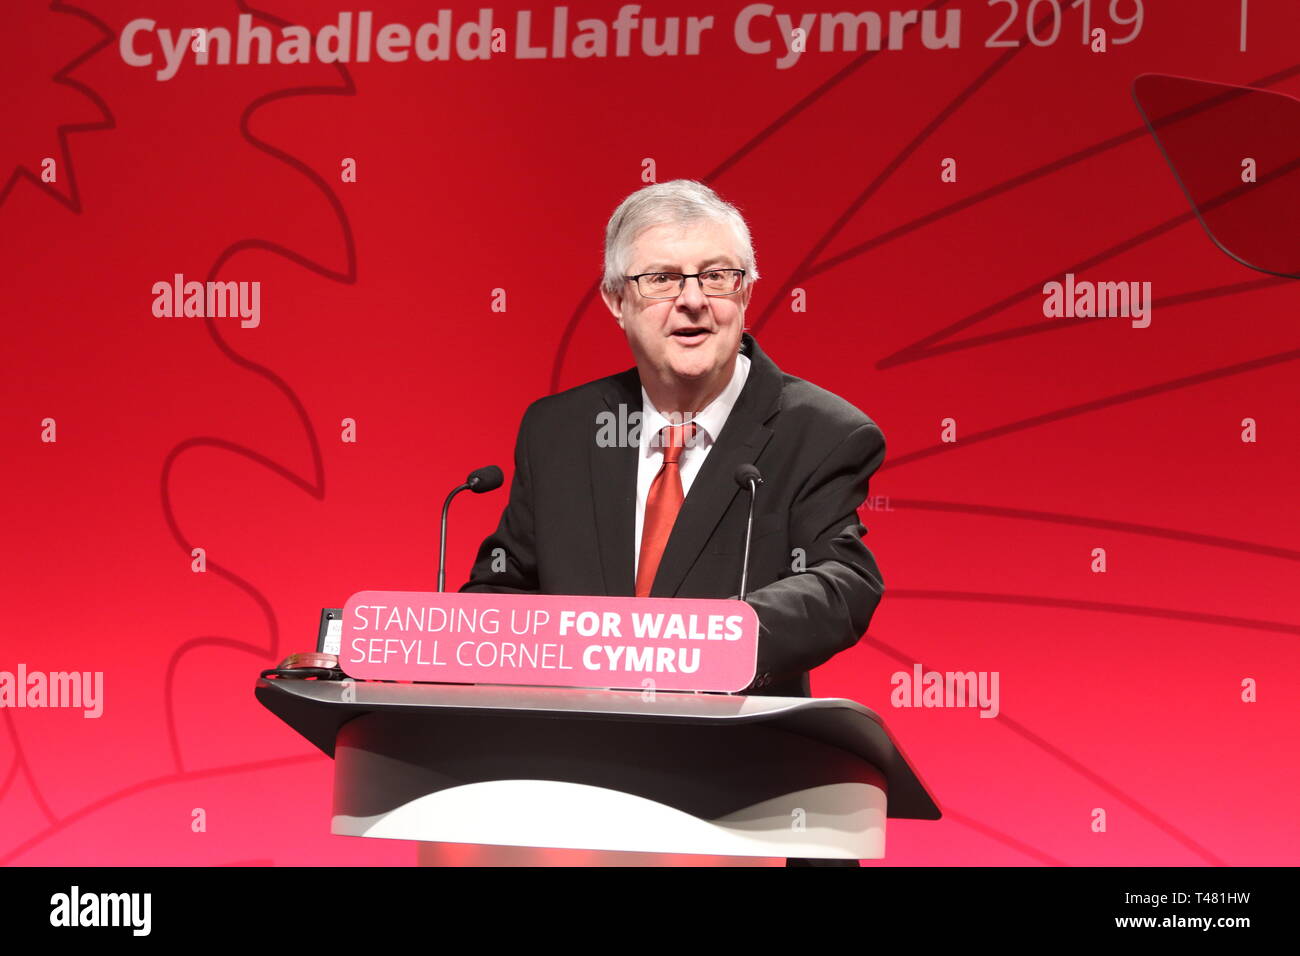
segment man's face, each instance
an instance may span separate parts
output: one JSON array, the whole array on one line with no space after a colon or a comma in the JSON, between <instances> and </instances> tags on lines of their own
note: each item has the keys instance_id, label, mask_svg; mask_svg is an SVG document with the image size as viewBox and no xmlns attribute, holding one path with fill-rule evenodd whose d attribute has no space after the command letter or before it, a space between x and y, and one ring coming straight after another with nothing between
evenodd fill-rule
<instances>
[{"instance_id":1,"label":"man's face","mask_svg":"<svg viewBox=\"0 0 1300 956\"><path fill-rule=\"evenodd\" d=\"M691 392L719 390L729 381L740 345L744 315L753 287L748 282L736 294L721 296L704 296L697 279L686 279L684 289L674 298L648 298L641 295L634 281L625 282L620 296L601 295L626 334L643 381L651 376L669 391L685 388ZM632 244L629 275L653 272L698 273L713 268L742 268L733 231L726 225L709 219L688 224L653 226L641 232Z\"/></svg>"}]
</instances>

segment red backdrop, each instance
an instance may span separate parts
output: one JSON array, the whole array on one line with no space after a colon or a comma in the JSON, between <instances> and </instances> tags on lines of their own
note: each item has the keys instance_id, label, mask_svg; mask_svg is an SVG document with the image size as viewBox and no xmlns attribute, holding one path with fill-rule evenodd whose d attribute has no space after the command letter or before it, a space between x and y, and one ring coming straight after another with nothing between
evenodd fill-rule
<instances>
[{"instance_id":1,"label":"red backdrop","mask_svg":"<svg viewBox=\"0 0 1300 956\"><path fill-rule=\"evenodd\" d=\"M746 322L781 368L844 395L882 425L889 450L863 517L888 590L865 638L814 674L814 694L849 697L881 712L946 811L942 822L892 822L888 864L1276 864L1296 861L1297 720L1297 403L1294 283L1249 270L1222 253L1199 226L1129 93L1135 75L1155 71L1299 94L1300 8L1288 0L1251 0L1244 53L1237 0L1147 0L1139 35L1097 54L1082 42L1082 7L1064 3L1060 37L1043 47L1025 41L1027 3L932 3L962 12L959 49L924 49L914 28L897 51L810 51L789 67L738 46L731 29L741 4L656 4L655 16L715 16L699 55L433 62L182 66L170 80L123 60L118 34L146 16L164 28L237 26L237 3L84 2L79 6L8 3L0 43L4 100L0 248L3 265L3 669L103 671L104 716L90 720L74 709L0 709L0 860L9 863L414 863L412 844L329 836L331 763L253 701L256 672L314 644L318 612L365 588L432 589L440 500L473 466L511 463L515 428L531 399L630 366L625 340L595 295L605 219L653 159L655 179L702 178L744 210L762 272ZM1070 272L1086 280L1152 282L1152 323L1044 317L1042 284ZM153 316L153 285L174 276L261 282L261 323ZM892 708L890 676L919 662L927 669L999 672L1000 711ZM449 582L459 586L505 492L459 500L451 522ZM335 23L341 9L287 0L254 17L259 25ZM437 16L432 4L379 1L373 20L417 25ZM1133 15L1133 0L1090 4L1093 25ZM578 2L569 16L615 19L618 5ZM190 548L206 548L207 573L192 572ZM1258 421L1258 441L1242 442L1242 419ZM755 38L777 37L770 19L753 23ZM943 419L956 420L957 442L940 441ZM357 442L341 442L342 420L356 420ZM58 442L41 441L43 419L55 419ZM1093 548L1106 549L1107 572L1092 571ZM356 183L339 176L345 157L356 159ZM456 4L457 25L479 9Z\"/></svg>"}]
</instances>

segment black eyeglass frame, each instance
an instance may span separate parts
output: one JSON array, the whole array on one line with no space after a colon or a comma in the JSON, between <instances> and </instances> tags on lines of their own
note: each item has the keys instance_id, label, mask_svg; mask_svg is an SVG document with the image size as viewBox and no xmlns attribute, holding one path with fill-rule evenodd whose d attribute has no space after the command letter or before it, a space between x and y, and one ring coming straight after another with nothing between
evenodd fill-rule
<instances>
[{"instance_id":1,"label":"black eyeglass frame","mask_svg":"<svg viewBox=\"0 0 1300 956\"><path fill-rule=\"evenodd\" d=\"M639 294L643 297L655 299L675 298L684 291L686 279L695 278L699 281L699 277L706 274L727 272L741 274L735 290L723 293L712 293L704 292L702 282L700 283L703 294L712 297L720 297L734 295L742 291L744 280L747 270L731 268L718 268L695 274L683 274L661 271L657 271L630 276L624 276L625 280L635 281ZM643 277L660 275L665 276L679 276L679 285L678 292L672 295L656 296L646 295L640 286L639 279Z\"/></svg>"}]
</instances>

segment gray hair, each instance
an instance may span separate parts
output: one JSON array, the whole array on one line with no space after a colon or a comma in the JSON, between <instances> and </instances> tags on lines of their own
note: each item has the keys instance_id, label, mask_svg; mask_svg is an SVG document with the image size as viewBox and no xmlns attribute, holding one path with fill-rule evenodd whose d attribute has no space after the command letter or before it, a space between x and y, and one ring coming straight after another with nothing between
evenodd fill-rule
<instances>
[{"instance_id":1,"label":"gray hair","mask_svg":"<svg viewBox=\"0 0 1300 956\"><path fill-rule=\"evenodd\" d=\"M679 179L644 187L626 197L611 215L606 228L602 288L610 294L619 294L629 273L631 245L644 229L659 225L682 225L704 220L712 220L731 227L737 239L742 268L746 270L745 283L751 283L759 277L749 229L738 208L723 200L709 186L695 180Z\"/></svg>"}]
</instances>

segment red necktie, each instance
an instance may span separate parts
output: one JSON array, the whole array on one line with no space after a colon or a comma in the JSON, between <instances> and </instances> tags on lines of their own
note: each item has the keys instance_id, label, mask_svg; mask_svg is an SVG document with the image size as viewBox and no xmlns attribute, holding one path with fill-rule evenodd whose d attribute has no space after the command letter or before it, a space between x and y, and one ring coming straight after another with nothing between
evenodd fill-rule
<instances>
[{"instance_id":1,"label":"red necktie","mask_svg":"<svg viewBox=\"0 0 1300 956\"><path fill-rule=\"evenodd\" d=\"M694 424L666 426L660 433L666 436L663 463L648 492L644 516L636 583L636 597L649 596L665 548L684 498L679 465L682 449L695 433Z\"/></svg>"}]
</instances>

